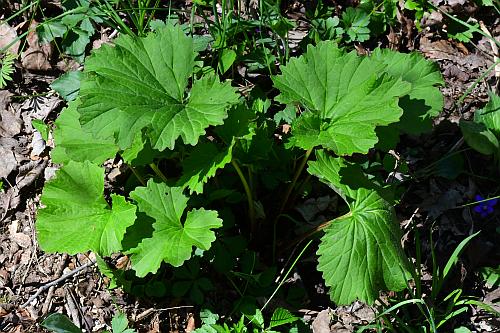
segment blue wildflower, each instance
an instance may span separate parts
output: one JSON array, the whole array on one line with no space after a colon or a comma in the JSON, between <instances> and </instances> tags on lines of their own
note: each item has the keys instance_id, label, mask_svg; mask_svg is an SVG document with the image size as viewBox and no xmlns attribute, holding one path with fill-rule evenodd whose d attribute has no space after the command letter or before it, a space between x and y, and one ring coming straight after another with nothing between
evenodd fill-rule
<instances>
[{"instance_id":1,"label":"blue wildflower","mask_svg":"<svg viewBox=\"0 0 500 333\"><path fill-rule=\"evenodd\" d=\"M474 207L474 211L479 214L480 214L483 219L492 213L493 213L494 209L493 207L497 204L498 200L497 198L479 203L478 205ZM476 195L475 198L476 201L481 201L486 199L481 196L482 195Z\"/></svg>"}]
</instances>

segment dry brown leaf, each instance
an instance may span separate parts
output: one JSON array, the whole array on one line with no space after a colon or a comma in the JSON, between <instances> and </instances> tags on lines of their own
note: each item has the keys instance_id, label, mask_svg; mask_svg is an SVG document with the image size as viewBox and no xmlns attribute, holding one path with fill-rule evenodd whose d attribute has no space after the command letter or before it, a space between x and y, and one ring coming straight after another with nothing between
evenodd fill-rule
<instances>
[{"instance_id":1,"label":"dry brown leaf","mask_svg":"<svg viewBox=\"0 0 500 333\"><path fill-rule=\"evenodd\" d=\"M331 311L330 309L326 309L321 311L314 320L312 324L313 333L330 333Z\"/></svg>"},{"instance_id":2,"label":"dry brown leaf","mask_svg":"<svg viewBox=\"0 0 500 333\"><path fill-rule=\"evenodd\" d=\"M9 138L13 137L21 132L22 123L19 113L16 113L12 110L6 109L2 109L0 112L0 137Z\"/></svg>"},{"instance_id":3,"label":"dry brown leaf","mask_svg":"<svg viewBox=\"0 0 500 333\"><path fill-rule=\"evenodd\" d=\"M44 71L52 68L50 63L50 59L52 55L52 44L46 44L40 45L36 31L37 22L34 20L30 26L30 31L27 36L27 41L29 46L28 49L21 54L21 61L24 68L28 70Z\"/></svg>"},{"instance_id":4,"label":"dry brown leaf","mask_svg":"<svg viewBox=\"0 0 500 333\"><path fill-rule=\"evenodd\" d=\"M118 269L124 269L128 266L129 262L129 258L127 256L123 256L117 260L117 262L115 266Z\"/></svg>"},{"instance_id":5,"label":"dry brown leaf","mask_svg":"<svg viewBox=\"0 0 500 333\"><path fill-rule=\"evenodd\" d=\"M6 23L1 23L0 26L0 49L2 49L13 43L8 49L11 53L16 54L18 53L20 45L20 40L15 41L18 37L15 29L11 27Z\"/></svg>"},{"instance_id":6,"label":"dry brown leaf","mask_svg":"<svg viewBox=\"0 0 500 333\"><path fill-rule=\"evenodd\" d=\"M2 146L0 146L0 178L4 178L8 177L9 174L16 169L17 165L17 160L16 160L13 152L9 149L7 149Z\"/></svg>"},{"instance_id":7,"label":"dry brown leaf","mask_svg":"<svg viewBox=\"0 0 500 333\"><path fill-rule=\"evenodd\" d=\"M38 159L40 155L45 149L46 145L45 142L42 137L41 133L37 131L34 131L31 144L32 148L32 150L30 156L31 159L34 160Z\"/></svg>"}]
</instances>

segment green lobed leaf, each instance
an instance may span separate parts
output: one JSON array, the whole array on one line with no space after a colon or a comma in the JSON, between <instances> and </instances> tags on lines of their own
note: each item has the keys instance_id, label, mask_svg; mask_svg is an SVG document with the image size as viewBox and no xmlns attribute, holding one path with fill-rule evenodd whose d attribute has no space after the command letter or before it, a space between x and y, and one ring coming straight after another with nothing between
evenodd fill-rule
<instances>
[{"instance_id":1,"label":"green lobed leaf","mask_svg":"<svg viewBox=\"0 0 500 333\"><path fill-rule=\"evenodd\" d=\"M169 187L163 183L159 184L150 179L145 187L137 187L130 195L137 203L140 211L155 219L153 225L154 231L151 238L144 239L136 248L130 250L133 266L138 276L142 277L151 272L155 273L163 261L175 266L180 266L186 260L190 258L193 246L206 250L210 248L211 243L215 240L215 233L210 229L222 227L222 220L218 218L216 211L197 209L187 212L184 224L180 221L187 206L187 197L182 194L182 187Z\"/></svg>"},{"instance_id":2,"label":"green lobed leaf","mask_svg":"<svg viewBox=\"0 0 500 333\"><path fill-rule=\"evenodd\" d=\"M37 119L33 119L31 123L32 123L32 125L41 135L43 140L46 141L48 140L49 133L50 131L50 127L41 120Z\"/></svg>"},{"instance_id":3,"label":"green lobed leaf","mask_svg":"<svg viewBox=\"0 0 500 333\"><path fill-rule=\"evenodd\" d=\"M117 39L114 46L103 46L87 59L85 66L85 76L81 84L80 95L83 102L79 108L83 128L92 131L94 135L105 136L115 135L121 150L129 147L137 133L146 127L154 149L173 149L176 140L181 137L184 143L194 145L208 126L222 124L227 115L227 108L239 101L235 89L231 87L229 82L221 83L218 78L209 75L194 81L189 97L185 96L189 78L192 76L196 53L193 49L193 40L185 35L180 27L168 25L164 28L143 38L136 38L124 35Z\"/></svg>"},{"instance_id":4,"label":"green lobed leaf","mask_svg":"<svg viewBox=\"0 0 500 333\"><path fill-rule=\"evenodd\" d=\"M269 328L272 328L284 325L290 323L291 323L299 319L299 318L293 315L287 310L283 308L277 308L274 312L272 316L270 321Z\"/></svg>"},{"instance_id":5,"label":"green lobed leaf","mask_svg":"<svg viewBox=\"0 0 500 333\"><path fill-rule=\"evenodd\" d=\"M299 58L291 59L287 65L281 67L282 74L273 78L275 87L282 93L276 98L283 103L298 103L307 109L292 124L292 136L289 144L305 149L321 146L334 150L338 155L350 155L354 153L366 153L379 141L374 131L377 126L398 122L403 110L398 105L398 99L410 91L410 84L405 82L400 78L394 78L383 73L385 65L371 58L358 56L355 52L345 53L336 47L334 42L321 42L315 47L309 46L307 52Z\"/></svg>"},{"instance_id":6,"label":"green lobed leaf","mask_svg":"<svg viewBox=\"0 0 500 333\"><path fill-rule=\"evenodd\" d=\"M330 287L330 297L338 304L348 304L357 299L372 304L378 296L380 290L385 289L398 291L404 289L409 276L407 259L400 245L400 232L393 207L374 190L363 188L354 189L343 184L339 173L344 164L343 159L330 157L322 150L316 153L317 161L309 162L308 172L333 188L346 202L350 209L349 213L334 220L326 229L317 253L319 257L318 269L322 272L326 285Z\"/></svg>"},{"instance_id":7,"label":"green lobed leaf","mask_svg":"<svg viewBox=\"0 0 500 333\"><path fill-rule=\"evenodd\" d=\"M252 136L251 131L252 122L256 117L255 111L246 107L247 106L243 103L233 108L228 111L228 118L224 119L224 124L215 128L214 127L214 132L221 138L226 145L230 145L235 138L238 139L250 136Z\"/></svg>"},{"instance_id":8,"label":"green lobed leaf","mask_svg":"<svg viewBox=\"0 0 500 333\"><path fill-rule=\"evenodd\" d=\"M73 57L77 61L81 63L84 61L86 48L90 41L91 34L87 31L75 27L70 30L67 35L62 44L62 46L64 53Z\"/></svg>"},{"instance_id":9,"label":"green lobed leaf","mask_svg":"<svg viewBox=\"0 0 500 333\"><path fill-rule=\"evenodd\" d=\"M348 36L348 42L357 41L363 42L370 38L370 31L369 27L370 21L370 15L361 8L348 7L342 15L342 20L345 29Z\"/></svg>"},{"instance_id":10,"label":"green lobed leaf","mask_svg":"<svg viewBox=\"0 0 500 333\"><path fill-rule=\"evenodd\" d=\"M56 178L46 184L42 193L41 202L46 207L39 210L36 226L40 245L45 252L66 252L72 254L91 250L101 255L109 255L121 250L121 242L128 226L132 225L135 219L136 206L126 202L125 198L119 195L111 194L112 206L111 208L104 198L104 169L88 161L82 162L71 161L56 172Z\"/></svg>"},{"instance_id":11,"label":"green lobed leaf","mask_svg":"<svg viewBox=\"0 0 500 333\"><path fill-rule=\"evenodd\" d=\"M416 135L432 130L432 118L438 115L441 111L443 107L443 97L438 87L444 85L444 81L441 74L438 66L434 63L425 59L423 56L415 52L409 54L405 54L387 49L376 48L370 57L387 65L385 72L389 73L391 76L399 78L411 84L411 89L406 97L400 100L399 106L403 108L404 112L397 127L406 133Z\"/></svg>"},{"instance_id":12,"label":"green lobed leaf","mask_svg":"<svg viewBox=\"0 0 500 333\"><path fill-rule=\"evenodd\" d=\"M62 23L58 21L51 21L38 25L37 30L38 37L42 44L49 43L56 38L64 36L68 31L68 27Z\"/></svg>"},{"instance_id":13,"label":"green lobed leaf","mask_svg":"<svg viewBox=\"0 0 500 333\"><path fill-rule=\"evenodd\" d=\"M78 161L90 161L97 164L101 164L106 160L115 156L119 148L114 142L114 137L95 136L82 128L79 119L80 115L76 110L80 102L78 99L69 103L67 108L62 111L55 123L54 135L55 147L50 154L54 163L66 163L71 160Z\"/></svg>"},{"instance_id":14,"label":"green lobed leaf","mask_svg":"<svg viewBox=\"0 0 500 333\"><path fill-rule=\"evenodd\" d=\"M51 83L50 87L56 91L61 97L67 101L71 101L77 98L80 87L80 82L83 76L81 71L71 71L62 75L57 79Z\"/></svg>"},{"instance_id":15,"label":"green lobed leaf","mask_svg":"<svg viewBox=\"0 0 500 333\"><path fill-rule=\"evenodd\" d=\"M183 161L183 172L182 176L177 183L177 186L185 187L189 187L191 192L202 193L203 191L203 186L211 177L215 176L216 172L227 164L231 162L232 156L232 151L233 143L231 146L220 149L216 144L209 142L205 143L199 144L194 148L190 156Z\"/></svg>"}]
</instances>

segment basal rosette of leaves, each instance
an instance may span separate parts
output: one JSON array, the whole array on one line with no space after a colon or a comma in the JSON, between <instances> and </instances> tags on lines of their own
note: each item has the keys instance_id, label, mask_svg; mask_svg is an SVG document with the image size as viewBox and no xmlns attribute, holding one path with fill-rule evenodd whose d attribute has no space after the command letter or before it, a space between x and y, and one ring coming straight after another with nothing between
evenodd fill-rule
<instances>
[{"instance_id":1,"label":"basal rosette of leaves","mask_svg":"<svg viewBox=\"0 0 500 333\"><path fill-rule=\"evenodd\" d=\"M215 74L194 75L196 54L192 40L178 27L168 25L143 38L124 36L96 51L86 60L78 97L70 102L55 123L53 161L64 165L44 187L37 222L38 239L43 250L73 253L92 250L100 256L107 256L120 251L130 256L133 268L139 278L158 271L162 262L178 267L191 257L193 248L208 250L216 239L215 230L223 225L217 211L206 209L211 194L208 188L230 193L239 191L247 196L248 220L254 224L257 218L265 226L266 215L281 214L259 205L266 200L258 188L265 189L267 197L275 199L273 190L280 191L280 183L291 179L296 147L308 150L307 157L317 148L316 161L309 162L308 172L334 189L348 204L350 213L332 221L326 229L318 251L320 269L336 303L345 304L357 299L372 303L381 289L402 290L408 278L407 261L399 242L399 231L392 206L378 191L378 186L361 186L355 189L343 182L340 171L348 165L342 156L368 152L379 142L388 142L378 129L394 125L398 136L406 128L402 121L407 114L405 99L420 101L432 109L424 117L432 117L440 108L436 92L439 79L432 66L416 54L406 57L394 52L377 51L370 57L345 52L330 42L322 42L281 68L281 74L273 78L275 87L281 92L276 101L288 104L294 117L293 103L302 111L292 122L287 146L275 140L274 123L266 112L272 103L265 96L243 103L229 81L221 82ZM118 154L130 168L131 185L120 195L104 192L104 169L99 165ZM157 166L164 159L183 171L166 177ZM224 207L245 222L242 202L227 202ZM241 168L247 168L249 178L254 172L253 182L246 182ZM187 191L202 194L190 201ZM252 228L238 225L238 233ZM218 182L206 183L218 175ZM406 61L415 66L415 71L406 65ZM238 177L242 184L234 189ZM231 162L231 174L225 174ZM259 206L259 214L255 214L255 206Z\"/></svg>"},{"instance_id":2,"label":"basal rosette of leaves","mask_svg":"<svg viewBox=\"0 0 500 333\"><path fill-rule=\"evenodd\" d=\"M357 299L372 303L377 297L380 290L401 290L406 287L409 278L408 261L400 245L400 233L392 206L374 186L351 188L346 180L341 177L340 171L347 166L342 157L335 158L328 156L327 149L339 156L366 153L378 143L392 150L397 141L388 138L398 137L400 132L419 134L429 129L429 121L442 110L442 96L438 88L443 82L437 67L416 53L407 55L387 50L376 50L372 56L359 56L354 52L347 53L340 49L332 42L323 42L314 47L310 46L305 54L281 67L282 74L273 78L275 86L281 92L277 99L283 103L293 103L301 109L301 113L292 123L289 144L312 152L315 147L324 148L316 153L317 161L309 162L309 172L334 189L348 204L350 212L346 215L333 220L326 229L318 250L319 260L318 270L322 272L326 283L330 288L331 298L338 304L347 304ZM389 127L389 131L378 131Z\"/></svg>"}]
</instances>

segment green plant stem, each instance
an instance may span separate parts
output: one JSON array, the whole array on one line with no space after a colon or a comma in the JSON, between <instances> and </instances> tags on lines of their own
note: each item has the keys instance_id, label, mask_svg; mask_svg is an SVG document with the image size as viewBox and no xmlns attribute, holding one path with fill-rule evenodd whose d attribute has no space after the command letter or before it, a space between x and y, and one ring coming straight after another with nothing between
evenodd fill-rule
<instances>
[{"instance_id":1,"label":"green plant stem","mask_svg":"<svg viewBox=\"0 0 500 333\"><path fill-rule=\"evenodd\" d=\"M450 209L455 209L464 208L472 205L476 205L484 202L488 202L488 201L496 199L500 199L500 195L498 195L493 197L492 197L481 200L476 201L465 204L452 208Z\"/></svg>"},{"instance_id":2,"label":"green plant stem","mask_svg":"<svg viewBox=\"0 0 500 333\"><path fill-rule=\"evenodd\" d=\"M314 148L310 148L312 149L307 150L298 168L297 168L291 183L289 185L286 192L279 210L278 215L278 216L282 213L286 206L288 202L290 196L295 186L297 181L301 174Z\"/></svg>"},{"instance_id":3,"label":"green plant stem","mask_svg":"<svg viewBox=\"0 0 500 333\"><path fill-rule=\"evenodd\" d=\"M345 214L338 217L332 220L329 220L313 228L306 233L296 238L286 245L283 250L287 250L296 245L320 231L324 229L337 220L341 219L346 218L352 215L351 210ZM274 262L276 255L276 223L274 223L273 234L273 255L272 257ZM278 216L287 216L282 214Z\"/></svg>"},{"instance_id":4,"label":"green plant stem","mask_svg":"<svg viewBox=\"0 0 500 333\"><path fill-rule=\"evenodd\" d=\"M133 166L129 165L128 166L131 170L132 172L139 181L143 186L146 186L146 183L143 178L137 171Z\"/></svg>"},{"instance_id":5,"label":"green plant stem","mask_svg":"<svg viewBox=\"0 0 500 333\"><path fill-rule=\"evenodd\" d=\"M459 99L457 102L457 105L461 105L466 97L470 94L470 93L479 83L481 81L499 64L500 64L500 59L499 59L495 62L489 67L486 70L479 78L475 80L471 86L467 89Z\"/></svg>"},{"instance_id":6,"label":"green plant stem","mask_svg":"<svg viewBox=\"0 0 500 333\"><path fill-rule=\"evenodd\" d=\"M155 163L150 163L149 165L151 168L160 179L162 179L163 182L168 182L168 180L166 176L163 173L158 167Z\"/></svg>"},{"instance_id":7,"label":"green plant stem","mask_svg":"<svg viewBox=\"0 0 500 333\"><path fill-rule=\"evenodd\" d=\"M420 298L422 297L421 278L421 261L422 263L421 256L421 251L420 234L419 230L415 230L416 252L416 266L414 271L415 273L415 278L414 276L417 295L416 296Z\"/></svg>"},{"instance_id":8,"label":"green plant stem","mask_svg":"<svg viewBox=\"0 0 500 333\"><path fill-rule=\"evenodd\" d=\"M283 278L281 280L278 286L260 310L263 311L272 299L283 284L287 279L292 270L295 266L298 261L309 246L312 242L312 240L310 240L305 246L294 261Z\"/></svg>"},{"instance_id":9,"label":"green plant stem","mask_svg":"<svg viewBox=\"0 0 500 333\"><path fill-rule=\"evenodd\" d=\"M234 159L233 160L232 158L231 163L235 169L241 181L245 191L247 197L249 214L250 224L250 229L251 233L250 238L251 236L251 239L255 232L256 228L255 210L252 192L246 179L241 169L237 163Z\"/></svg>"}]
</instances>

